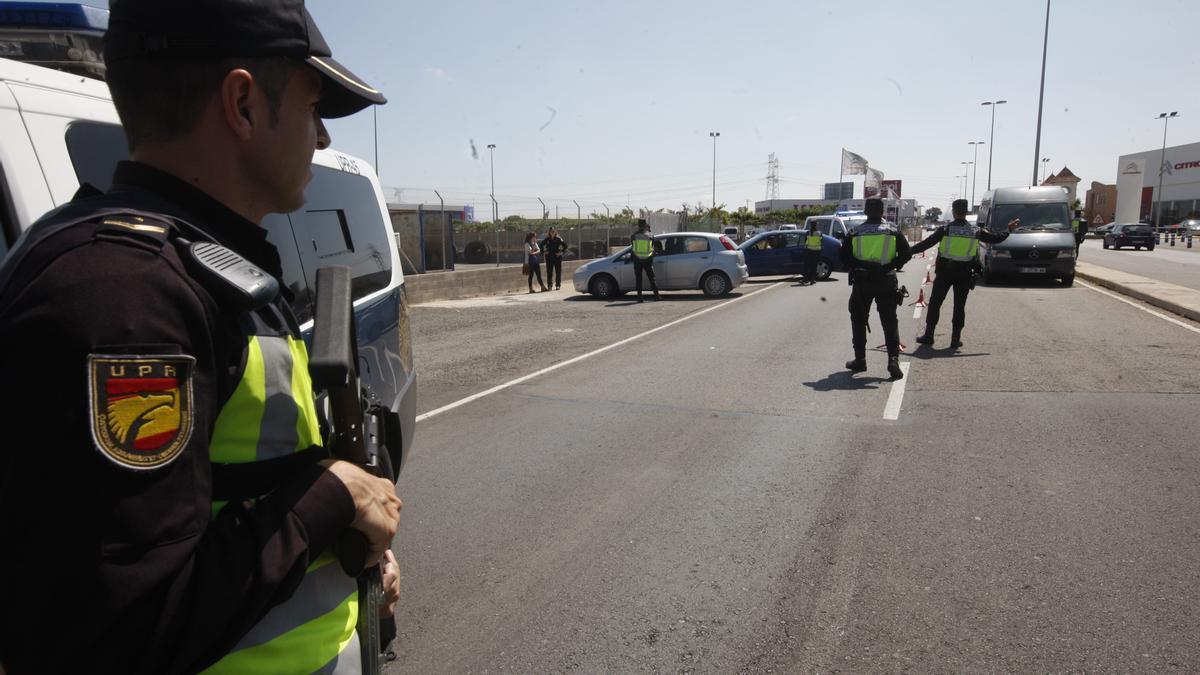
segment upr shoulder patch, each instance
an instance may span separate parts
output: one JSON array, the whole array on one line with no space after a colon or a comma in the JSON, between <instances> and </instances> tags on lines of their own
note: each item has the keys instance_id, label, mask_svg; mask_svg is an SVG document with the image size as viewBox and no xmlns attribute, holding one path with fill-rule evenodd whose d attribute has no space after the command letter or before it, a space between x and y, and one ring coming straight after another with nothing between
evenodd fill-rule
<instances>
[{"instance_id":1,"label":"upr shoulder patch","mask_svg":"<svg viewBox=\"0 0 1200 675\"><path fill-rule=\"evenodd\" d=\"M88 369L91 429L95 444L105 457L122 467L135 470L149 470L163 467L175 460L189 439L193 429L192 373L195 360L192 356L170 355L137 356L92 354L88 359Z\"/></svg>"}]
</instances>

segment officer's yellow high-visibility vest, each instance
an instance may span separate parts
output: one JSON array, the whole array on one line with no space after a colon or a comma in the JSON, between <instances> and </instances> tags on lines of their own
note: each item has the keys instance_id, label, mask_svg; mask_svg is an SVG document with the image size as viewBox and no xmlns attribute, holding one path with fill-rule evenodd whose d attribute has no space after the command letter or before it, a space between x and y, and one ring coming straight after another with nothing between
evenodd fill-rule
<instances>
[{"instance_id":1,"label":"officer's yellow high-visibility vest","mask_svg":"<svg viewBox=\"0 0 1200 675\"><path fill-rule=\"evenodd\" d=\"M975 259L978 251L978 227L970 225L956 225L952 224L947 226L945 235L939 244L939 257L954 261L967 262Z\"/></svg>"},{"instance_id":2,"label":"officer's yellow high-visibility vest","mask_svg":"<svg viewBox=\"0 0 1200 675\"><path fill-rule=\"evenodd\" d=\"M652 239L648 235L633 235L632 242L632 246L633 254L640 258L647 258L653 256L652 243Z\"/></svg>"},{"instance_id":3,"label":"officer's yellow high-visibility vest","mask_svg":"<svg viewBox=\"0 0 1200 675\"><path fill-rule=\"evenodd\" d=\"M882 264L887 264L893 261L896 256L895 241L896 235L895 231L885 225L861 225L853 237L852 250L853 257L859 261Z\"/></svg>"},{"instance_id":4,"label":"officer's yellow high-visibility vest","mask_svg":"<svg viewBox=\"0 0 1200 675\"><path fill-rule=\"evenodd\" d=\"M817 233L809 233L805 240L806 250L815 251L821 251L822 238L821 234Z\"/></svg>"},{"instance_id":5,"label":"officer's yellow high-visibility vest","mask_svg":"<svg viewBox=\"0 0 1200 675\"><path fill-rule=\"evenodd\" d=\"M243 374L232 396L218 414L210 446L211 462L227 464L244 464L275 459L322 445L304 341L266 326L261 317L255 316L257 335L249 336ZM276 606L222 659L204 673L360 673L361 654L355 629L358 612L357 581L344 573L334 554L327 551L310 563L303 580L290 599ZM226 504L213 502L214 517ZM271 306L262 312L280 311Z\"/></svg>"}]
</instances>

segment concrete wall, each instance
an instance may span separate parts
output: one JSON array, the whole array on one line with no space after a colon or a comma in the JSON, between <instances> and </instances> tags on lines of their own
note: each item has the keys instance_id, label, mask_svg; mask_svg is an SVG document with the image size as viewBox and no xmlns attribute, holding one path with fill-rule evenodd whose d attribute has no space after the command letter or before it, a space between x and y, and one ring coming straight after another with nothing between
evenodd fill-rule
<instances>
[{"instance_id":1,"label":"concrete wall","mask_svg":"<svg viewBox=\"0 0 1200 675\"><path fill-rule=\"evenodd\" d=\"M404 275L410 305L439 300L449 300L492 295L500 295L528 291L528 285L519 265L505 265L498 267L489 267L422 274ZM575 269L588 260L563 262L563 288L573 288L571 277ZM544 279L545 269L543 264L542 269Z\"/></svg>"}]
</instances>

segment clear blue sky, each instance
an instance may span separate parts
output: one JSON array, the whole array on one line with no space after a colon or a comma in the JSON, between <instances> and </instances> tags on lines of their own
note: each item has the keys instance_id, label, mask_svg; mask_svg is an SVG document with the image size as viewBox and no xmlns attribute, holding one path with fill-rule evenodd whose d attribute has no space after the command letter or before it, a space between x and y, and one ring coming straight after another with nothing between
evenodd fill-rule
<instances>
[{"instance_id":1,"label":"clear blue sky","mask_svg":"<svg viewBox=\"0 0 1200 675\"><path fill-rule=\"evenodd\" d=\"M964 162L974 158L968 140L988 140L989 110L979 102L1006 98L996 115L993 185L1028 184L1033 170L1044 0L840 2L818 0L708 3L691 1L398 2L379 0L309 0L308 5L339 61L384 90L390 102L378 110L380 174L385 185L401 189L402 201L433 201L435 187L451 202L474 202L481 217L490 213L487 143L495 143L495 179L502 215L538 212L537 196L573 216L575 198L586 213L626 205L673 208L711 199L712 144L707 132L717 130L717 201L735 207L764 198L767 154L780 157L780 198L818 198L821 184L837 180L840 147L859 153L890 178L904 179L904 196L947 209ZM1169 145L1200 141L1200 53L1193 46L1200 6L1195 0L1052 0L1041 157L1051 158L1051 172L1065 165L1082 178L1080 197L1091 181L1114 182L1118 155L1160 147L1163 129L1158 112L1181 111L1170 127ZM330 124L335 147L372 160L372 115L369 111ZM977 195L985 188L989 146L980 149Z\"/></svg>"}]
</instances>

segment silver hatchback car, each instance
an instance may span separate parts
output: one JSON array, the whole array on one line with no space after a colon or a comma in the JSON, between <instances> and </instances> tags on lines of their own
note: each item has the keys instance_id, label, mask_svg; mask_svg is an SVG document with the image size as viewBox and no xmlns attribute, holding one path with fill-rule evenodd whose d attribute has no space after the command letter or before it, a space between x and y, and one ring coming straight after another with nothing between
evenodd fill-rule
<instances>
[{"instance_id":1,"label":"silver hatchback car","mask_svg":"<svg viewBox=\"0 0 1200 675\"><path fill-rule=\"evenodd\" d=\"M743 254L726 235L701 232L681 232L655 235L653 269L659 290L702 290L708 297L718 297L727 294L750 278ZM635 290L636 282L630 247L613 255L589 262L576 269L573 280L576 291L607 299Z\"/></svg>"}]
</instances>

